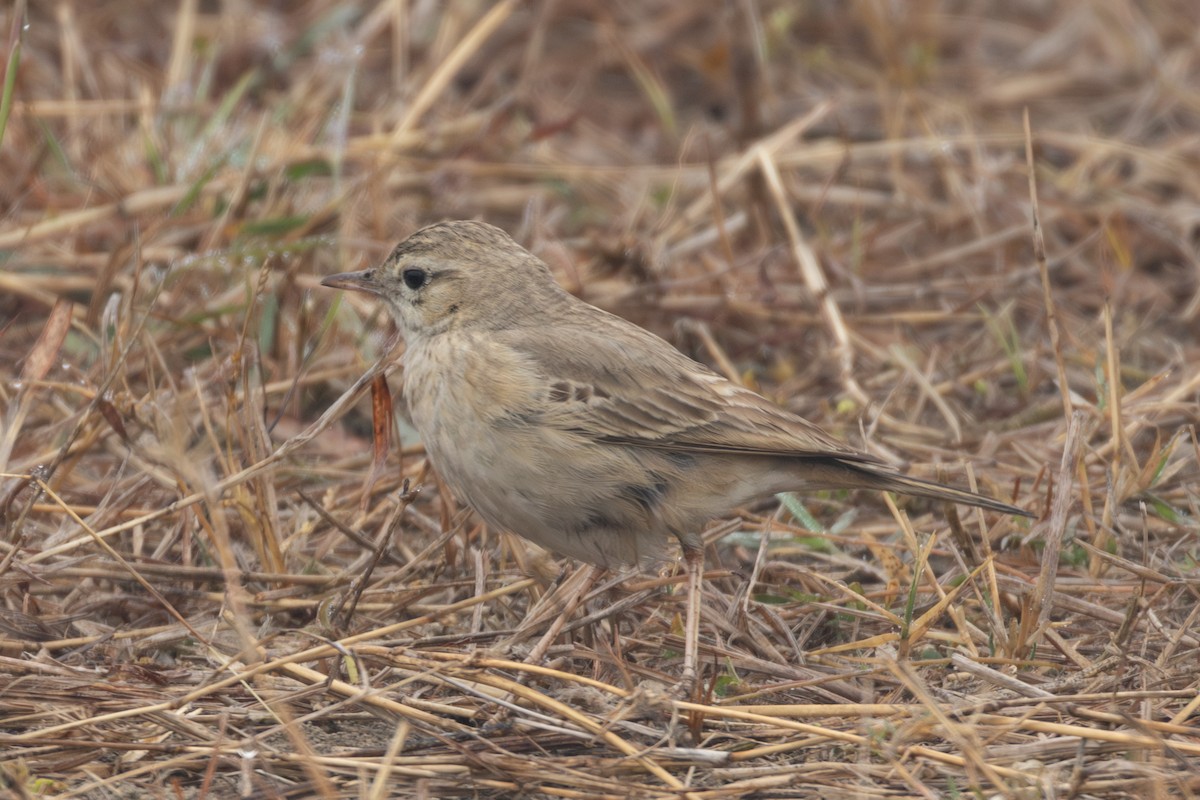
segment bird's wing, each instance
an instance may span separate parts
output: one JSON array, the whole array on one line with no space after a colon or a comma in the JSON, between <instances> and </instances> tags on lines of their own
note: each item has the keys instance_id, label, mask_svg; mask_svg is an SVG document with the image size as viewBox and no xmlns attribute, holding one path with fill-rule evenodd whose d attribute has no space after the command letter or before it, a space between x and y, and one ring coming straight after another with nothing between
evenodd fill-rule
<instances>
[{"instance_id":1,"label":"bird's wing","mask_svg":"<svg viewBox=\"0 0 1200 800\"><path fill-rule=\"evenodd\" d=\"M506 333L508 344L521 352L538 373L544 388L534 410L541 422L606 442L659 449L818 458L825 457L866 464L878 464L879 460L839 442L806 420L779 407L755 393L737 385L687 357L651 333L606 314L599 325L555 325L553 334L527 330Z\"/></svg>"}]
</instances>

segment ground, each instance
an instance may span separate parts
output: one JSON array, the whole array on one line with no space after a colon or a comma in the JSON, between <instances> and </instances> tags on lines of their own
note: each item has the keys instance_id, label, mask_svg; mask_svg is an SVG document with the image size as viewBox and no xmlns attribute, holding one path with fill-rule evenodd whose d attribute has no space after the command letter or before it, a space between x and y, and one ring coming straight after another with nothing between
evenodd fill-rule
<instances>
[{"instance_id":1,"label":"ground","mask_svg":"<svg viewBox=\"0 0 1200 800\"><path fill-rule=\"evenodd\" d=\"M0 10L5 59L0 111L0 689L0 781L12 797L951 797L1191 797L1200 791L1197 485L1200 473L1200 50L1191 2L841 3L337 2L275 3L10 3ZM496 223L545 260L568 291L662 334L687 353L911 474L969 486L1034 512L1032 520L860 492L768 498L711 528L697 690L679 688L683 574L677 565L610 576L571 614L542 666L523 661L581 574L516 537L484 527L439 484L403 411L403 343L378 303L319 287L322 276L372 265L419 225L457 217Z\"/></svg>"}]
</instances>

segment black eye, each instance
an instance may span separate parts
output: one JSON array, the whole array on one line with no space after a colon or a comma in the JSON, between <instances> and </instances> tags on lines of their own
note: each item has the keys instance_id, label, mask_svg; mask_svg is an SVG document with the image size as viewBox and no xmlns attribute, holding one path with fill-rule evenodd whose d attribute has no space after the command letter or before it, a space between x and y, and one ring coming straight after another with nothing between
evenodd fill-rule
<instances>
[{"instance_id":1,"label":"black eye","mask_svg":"<svg viewBox=\"0 0 1200 800\"><path fill-rule=\"evenodd\" d=\"M425 270L418 268L407 268L402 271L401 277L403 281L408 288L414 290L421 288L427 283L428 275Z\"/></svg>"}]
</instances>

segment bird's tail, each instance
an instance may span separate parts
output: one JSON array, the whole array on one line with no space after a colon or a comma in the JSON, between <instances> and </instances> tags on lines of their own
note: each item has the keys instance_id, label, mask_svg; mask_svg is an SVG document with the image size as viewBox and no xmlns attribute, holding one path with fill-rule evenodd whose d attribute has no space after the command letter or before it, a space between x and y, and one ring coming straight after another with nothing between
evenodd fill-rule
<instances>
[{"instance_id":1,"label":"bird's tail","mask_svg":"<svg viewBox=\"0 0 1200 800\"><path fill-rule=\"evenodd\" d=\"M870 487L905 494L984 508L1004 513L1013 514L1031 518L1038 516L1026 510L970 491L953 487L936 482L908 476L882 469L877 470L868 465L852 464L851 466L859 471L867 474Z\"/></svg>"}]
</instances>

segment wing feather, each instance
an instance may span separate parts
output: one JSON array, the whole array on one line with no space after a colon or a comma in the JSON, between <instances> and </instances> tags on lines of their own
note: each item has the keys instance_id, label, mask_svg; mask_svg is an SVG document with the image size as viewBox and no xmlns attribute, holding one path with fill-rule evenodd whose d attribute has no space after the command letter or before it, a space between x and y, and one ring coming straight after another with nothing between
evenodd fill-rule
<instances>
[{"instance_id":1,"label":"wing feather","mask_svg":"<svg viewBox=\"0 0 1200 800\"><path fill-rule=\"evenodd\" d=\"M679 451L770 455L800 458L832 458L864 464L880 464L876 458L846 446L806 420L737 385L680 353L656 335L631 325L622 326L623 341L598 332L612 327L575 324L556 327L554 341L528 329L503 332L509 344L526 356L546 387L533 410L543 423L579 433L599 441L630 446Z\"/></svg>"}]
</instances>

